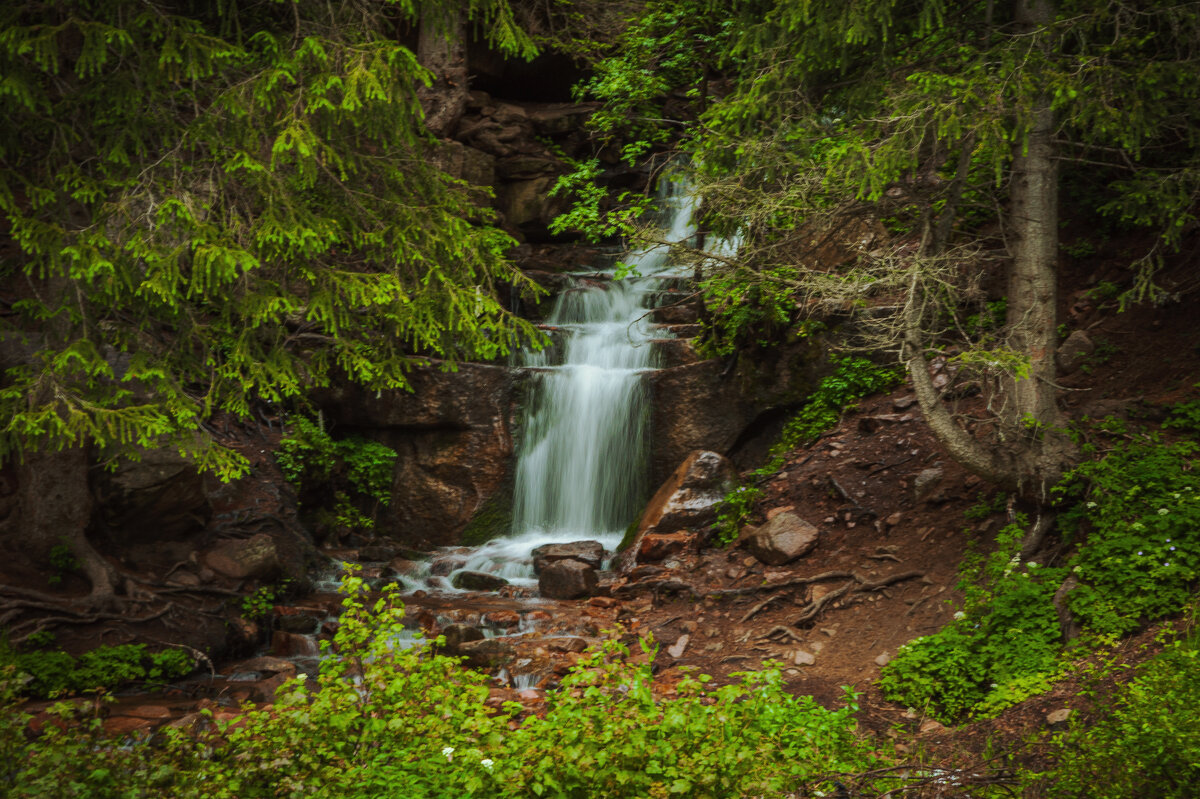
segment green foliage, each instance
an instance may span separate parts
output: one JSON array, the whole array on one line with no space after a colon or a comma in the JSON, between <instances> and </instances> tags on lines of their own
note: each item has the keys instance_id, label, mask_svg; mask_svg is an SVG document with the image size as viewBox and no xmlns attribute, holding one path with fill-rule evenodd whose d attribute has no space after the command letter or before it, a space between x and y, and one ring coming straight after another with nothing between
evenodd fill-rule
<instances>
[{"instance_id":1,"label":"green foliage","mask_svg":"<svg viewBox=\"0 0 1200 799\"><path fill-rule=\"evenodd\" d=\"M373 528L378 512L390 503L393 469L398 453L384 445L356 435L335 441L325 429L322 420L313 421L303 416L296 416L290 421L291 431L281 440L277 460L286 479L295 486L301 498L301 504L316 524L326 530L368 530Z\"/></svg>"},{"instance_id":2,"label":"green foliage","mask_svg":"<svg viewBox=\"0 0 1200 799\"><path fill-rule=\"evenodd\" d=\"M794 264L755 271L733 268L717 270L701 282L701 289L708 315L702 322L701 353L711 357L729 355L742 346L770 347L786 339L788 333L801 338L822 332L826 326L822 323L806 319L793 325L797 307L794 291L800 271Z\"/></svg>"},{"instance_id":3,"label":"green foliage","mask_svg":"<svg viewBox=\"0 0 1200 799\"><path fill-rule=\"evenodd\" d=\"M21 693L42 698L68 694L106 691L129 683L142 682L159 683L188 674L195 668L191 657L180 649L167 649L149 653L145 644L126 644L114 646L102 646L84 653L76 658L60 650L46 651L14 651L6 645L0 646L0 671L11 666Z\"/></svg>"},{"instance_id":4,"label":"green foliage","mask_svg":"<svg viewBox=\"0 0 1200 799\"><path fill-rule=\"evenodd\" d=\"M1068 607L1090 638L1110 641L1148 622L1177 613L1192 600L1200 571L1200 478L1195 469L1199 445L1190 441L1166 444L1153 437L1146 443L1119 443L1101 459L1086 462L1068 474L1053 491L1062 508L1059 526L1076 547L1062 568L1049 568L1033 563L1020 564L1017 555L1028 521L1020 516L997 535L997 549L987 558L971 554L963 562L965 605L952 623L935 634L910 642L884 670L881 683L888 698L925 708L946 720L990 714L1045 688L1062 672L1060 629L1052 597L1069 575L1080 583L1068 595ZM984 518L998 509L998 500L968 511L971 518ZM1129 437L1127 427L1107 425L1108 432Z\"/></svg>"},{"instance_id":5,"label":"green foliage","mask_svg":"<svg viewBox=\"0 0 1200 799\"><path fill-rule=\"evenodd\" d=\"M806 401L802 409L789 419L776 442L772 445L766 463L751 472L749 483L733 489L724 499L718 511L718 526L717 541L725 545L735 540L741 527L749 517L755 502L762 493L756 484L779 470L789 453L797 448L811 444L824 432L836 426L845 412L853 408L856 401L872 394L888 390L902 381L901 373L893 367L880 366L865 358L844 357L833 361L834 372L822 380Z\"/></svg>"},{"instance_id":6,"label":"green foliage","mask_svg":"<svg viewBox=\"0 0 1200 799\"><path fill-rule=\"evenodd\" d=\"M51 548L49 555L49 564L54 572L47 580L52 585L60 584L67 573L77 571L80 565L72 550L70 543L66 541L62 541Z\"/></svg>"},{"instance_id":7,"label":"green foliage","mask_svg":"<svg viewBox=\"0 0 1200 799\"><path fill-rule=\"evenodd\" d=\"M1140 667L1135 678L1110 697L1103 697L1098 706L1085 718L1074 715L1070 732L1055 743L1061 759L1051 771L1033 776L1043 795L1055 799L1135 799L1150 796L1166 799L1191 799L1200 781L1200 714L1191 711L1200 704L1200 641L1194 635L1186 640L1172 642L1162 654Z\"/></svg>"},{"instance_id":8,"label":"green foliage","mask_svg":"<svg viewBox=\"0 0 1200 799\"><path fill-rule=\"evenodd\" d=\"M1163 423L1163 427L1182 430L1194 437L1200 435L1200 399L1177 403L1170 408L1168 417Z\"/></svg>"},{"instance_id":9,"label":"green foliage","mask_svg":"<svg viewBox=\"0 0 1200 799\"><path fill-rule=\"evenodd\" d=\"M1083 585L1071 594L1071 610L1098 633L1123 634L1145 622L1177 612L1187 603L1200 576L1200 477L1196 470L1198 444L1188 441L1172 443L1120 443L1101 460L1086 462L1072 471L1054 491L1062 503L1070 503L1059 524L1080 545L1070 567Z\"/></svg>"},{"instance_id":10,"label":"green foliage","mask_svg":"<svg viewBox=\"0 0 1200 799\"><path fill-rule=\"evenodd\" d=\"M241 598L239 602L241 614L244 618L252 620L265 618L271 614L274 607L290 588L291 581L286 578L277 584L261 586L252 593Z\"/></svg>"},{"instance_id":11,"label":"green foliage","mask_svg":"<svg viewBox=\"0 0 1200 799\"><path fill-rule=\"evenodd\" d=\"M72 0L52 5L6 4L0 14L0 115L0 204L5 250L0 279L15 289L0 335L25 348L19 362L7 365L0 391L0 457L92 442L108 456L136 456L139 447L174 446L223 478L245 472L245 459L215 444L201 423L219 411L244 418L256 403L278 403L343 376L375 389L406 387L408 370L431 359L498 358L539 333L503 309L493 290L499 281L529 285L504 255L516 242L493 226L467 186L438 170L435 144L425 131L416 90L432 79L396 34L421 22L437 27L461 11L494 46L527 56L533 52L503 0L419 4L402 0L363 7L306 0L252 4L209 2L169 6Z\"/></svg>"},{"instance_id":12,"label":"green foliage","mask_svg":"<svg viewBox=\"0 0 1200 799\"><path fill-rule=\"evenodd\" d=\"M999 532L997 550L985 559L977 555L964 561L961 587L966 595L964 606L951 623L933 635L914 639L900 648L895 658L883 668L880 684L888 698L921 709L945 721L991 714L1044 689L1057 677L1061 635L1052 598L1067 570L1044 567L1034 562L1022 565L1017 557L1026 520L1020 519Z\"/></svg>"},{"instance_id":13,"label":"green foliage","mask_svg":"<svg viewBox=\"0 0 1200 799\"><path fill-rule=\"evenodd\" d=\"M370 797L579 797L723 797L831 790L838 775L862 773L881 763L869 744L855 733L855 694L848 692L845 707L828 711L809 697L794 697L784 690L778 669L740 675L739 683L711 689L704 675L689 676L676 686L675 699L656 698L649 662L632 660L624 646L612 641L585 654L557 691L549 693L547 714L519 719L517 704L490 710L484 676L459 668L455 659L432 654L426 645L403 649L394 643L403 630L403 611L392 586L372 602L360 577L348 576L341 623L314 685L300 678L282 686L271 709L245 708L237 721L210 735L163 729L155 746L117 747L99 737L98 725L85 719L50 730L34 743L12 732L24 723L11 703L11 682L0 680L0 750L7 754L10 797L57 796L46 787L59 783L95 799L156 795L223 799L285 796ZM889 787L882 777L869 787ZM64 717L80 711L64 706Z\"/></svg>"}]
</instances>

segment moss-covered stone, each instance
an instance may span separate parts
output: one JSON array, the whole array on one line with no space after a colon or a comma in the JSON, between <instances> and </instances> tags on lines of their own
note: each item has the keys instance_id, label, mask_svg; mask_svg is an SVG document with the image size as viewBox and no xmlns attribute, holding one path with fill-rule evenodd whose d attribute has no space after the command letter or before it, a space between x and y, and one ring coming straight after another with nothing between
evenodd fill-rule
<instances>
[{"instance_id":1,"label":"moss-covered stone","mask_svg":"<svg viewBox=\"0 0 1200 799\"><path fill-rule=\"evenodd\" d=\"M641 522L644 511L643 510L626 529L617 551L622 552L632 545L636 538L638 528Z\"/></svg>"},{"instance_id":2,"label":"moss-covered stone","mask_svg":"<svg viewBox=\"0 0 1200 799\"><path fill-rule=\"evenodd\" d=\"M507 483L504 487L484 502L467 523L460 536L461 544L468 546L479 546L495 538L511 533L513 514L513 505L512 486Z\"/></svg>"}]
</instances>

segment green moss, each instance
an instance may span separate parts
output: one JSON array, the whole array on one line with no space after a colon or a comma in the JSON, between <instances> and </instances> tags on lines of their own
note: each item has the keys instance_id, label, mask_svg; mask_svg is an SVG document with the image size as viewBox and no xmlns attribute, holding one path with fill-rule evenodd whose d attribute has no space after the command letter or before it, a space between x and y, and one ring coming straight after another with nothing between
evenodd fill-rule
<instances>
[{"instance_id":1,"label":"green moss","mask_svg":"<svg viewBox=\"0 0 1200 799\"><path fill-rule=\"evenodd\" d=\"M623 551L629 547L634 543L644 510L643 510L627 528L620 544L617 551Z\"/></svg>"},{"instance_id":2,"label":"green moss","mask_svg":"<svg viewBox=\"0 0 1200 799\"><path fill-rule=\"evenodd\" d=\"M468 522L460 537L461 544L469 546L479 546L492 539L506 535L511 532L513 512L512 486L507 484L485 501Z\"/></svg>"}]
</instances>

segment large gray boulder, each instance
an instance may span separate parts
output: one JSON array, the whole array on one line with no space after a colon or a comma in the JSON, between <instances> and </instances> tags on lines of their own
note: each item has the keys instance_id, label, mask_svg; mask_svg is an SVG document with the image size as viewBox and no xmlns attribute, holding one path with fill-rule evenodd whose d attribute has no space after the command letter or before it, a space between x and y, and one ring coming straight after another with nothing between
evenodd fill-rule
<instances>
[{"instance_id":1,"label":"large gray boulder","mask_svg":"<svg viewBox=\"0 0 1200 799\"><path fill-rule=\"evenodd\" d=\"M600 569L605 552L603 546L599 542L590 540L567 543L546 544L535 548L532 553L534 573L540 575L547 565L552 563L569 559L581 561L589 565L594 569Z\"/></svg>"},{"instance_id":2,"label":"large gray boulder","mask_svg":"<svg viewBox=\"0 0 1200 799\"><path fill-rule=\"evenodd\" d=\"M543 597L555 599L576 599L591 596L596 590L599 582L595 569L587 563L572 559L565 559L548 563L542 571L539 580L539 592Z\"/></svg>"},{"instance_id":3,"label":"large gray boulder","mask_svg":"<svg viewBox=\"0 0 1200 799\"><path fill-rule=\"evenodd\" d=\"M760 561L768 565L776 566L785 564L810 553L817 545L819 533L816 527L789 512L784 512L777 515L756 529L747 532L742 539L743 545Z\"/></svg>"}]
</instances>

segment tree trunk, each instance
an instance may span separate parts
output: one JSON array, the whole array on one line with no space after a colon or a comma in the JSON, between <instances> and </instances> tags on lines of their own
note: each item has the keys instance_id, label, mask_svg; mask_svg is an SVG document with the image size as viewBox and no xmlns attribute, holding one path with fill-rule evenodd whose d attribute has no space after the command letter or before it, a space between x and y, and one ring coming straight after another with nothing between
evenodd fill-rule
<instances>
[{"instance_id":1,"label":"tree trunk","mask_svg":"<svg viewBox=\"0 0 1200 799\"><path fill-rule=\"evenodd\" d=\"M1045 500L1049 487L1058 480L1071 459L1073 448L1064 431L1064 419L1057 405L1056 389L1058 206L1058 177L1053 140L1056 124L1048 94L1035 98L1027 137L1015 147L1010 190L1010 229L1013 235L1008 290L1008 347L1028 358L1029 373L1009 382L1005 426L1018 441L1018 467L1022 492L1037 500ZM1050 0L1016 0L1016 22L1023 31L1031 32L1054 21L1054 9Z\"/></svg>"},{"instance_id":2,"label":"tree trunk","mask_svg":"<svg viewBox=\"0 0 1200 799\"><path fill-rule=\"evenodd\" d=\"M450 135L464 112L468 95L468 79L465 40L466 30L461 11L456 9L439 13L431 8L424 13L420 26L417 57L420 64L433 73L434 80L430 88L422 87L418 93L426 119L426 126L435 136L442 137Z\"/></svg>"},{"instance_id":3,"label":"tree trunk","mask_svg":"<svg viewBox=\"0 0 1200 799\"><path fill-rule=\"evenodd\" d=\"M92 584L91 599L101 603L109 603L115 594L116 572L94 548L86 537L93 510L93 498L89 487L88 472L89 461L85 448L75 447L56 451L27 452L19 471L21 510L21 535L36 559L48 563L55 547L66 547Z\"/></svg>"}]
</instances>

